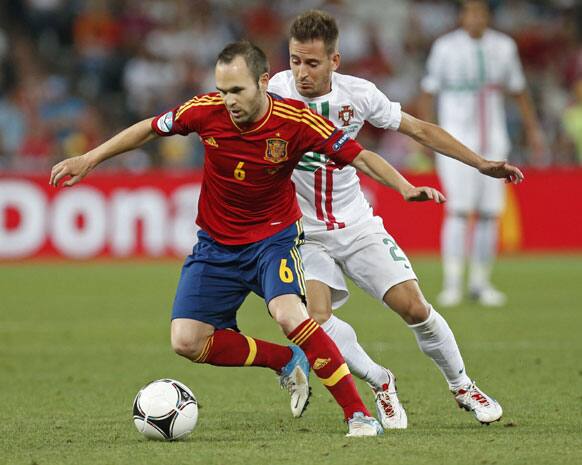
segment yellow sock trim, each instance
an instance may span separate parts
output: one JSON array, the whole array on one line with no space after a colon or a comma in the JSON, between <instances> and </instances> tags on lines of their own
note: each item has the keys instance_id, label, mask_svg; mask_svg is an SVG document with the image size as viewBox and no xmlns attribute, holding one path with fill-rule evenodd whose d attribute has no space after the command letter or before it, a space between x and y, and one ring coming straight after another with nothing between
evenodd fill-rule
<instances>
[{"instance_id":1,"label":"yellow sock trim","mask_svg":"<svg viewBox=\"0 0 582 465\"><path fill-rule=\"evenodd\" d=\"M292 342L298 345L300 344L299 340L302 340L303 336L312 329L313 329L313 327L317 328L317 324L314 320L310 320L305 326L292 340Z\"/></svg>"},{"instance_id":2,"label":"yellow sock trim","mask_svg":"<svg viewBox=\"0 0 582 465\"><path fill-rule=\"evenodd\" d=\"M302 333L304 334L301 338L297 340L297 345L300 345L304 343L319 327L319 326L316 322L306 333Z\"/></svg>"},{"instance_id":3,"label":"yellow sock trim","mask_svg":"<svg viewBox=\"0 0 582 465\"><path fill-rule=\"evenodd\" d=\"M253 362L256 357L257 351L257 347L256 343L254 339L245 335L245 337L247 340L249 347L249 353L247 358L244 363L244 366L247 366L252 365Z\"/></svg>"},{"instance_id":4,"label":"yellow sock trim","mask_svg":"<svg viewBox=\"0 0 582 465\"><path fill-rule=\"evenodd\" d=\"M205 362L211 347L212 347L213 341L213 336L211 336L205 345L199 357L194 360L195 363L203 363Z\"/></svg>"},{"instance_id":5,"label":"yellow sock trim","mask_svg":"<svg viewBox=\"0 0 582 465\"><path fill-rule=\"evenodd\" d=\"M341 379L350 373L349 369L346 363L343 363L331 376L325 379L322 378L321 381L326 387L331 387L338 383Z\"/></svg>"}]
</instances>

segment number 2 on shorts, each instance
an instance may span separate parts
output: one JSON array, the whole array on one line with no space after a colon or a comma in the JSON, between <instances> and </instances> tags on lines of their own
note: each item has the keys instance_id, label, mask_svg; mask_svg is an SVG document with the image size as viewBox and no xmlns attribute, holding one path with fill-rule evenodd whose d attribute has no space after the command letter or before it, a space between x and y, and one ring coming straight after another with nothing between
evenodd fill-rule
<instances>
[{"instance_id":1,"label":"number 2 on shorts","mask_svg":"<svg viewBox=\"0 0 582 465\"><path fill-rule=\"evenodd\" d=\"M392 240L391 240L387 238L383 239L384 244L389 245L391 245L389 252L394 261L405 261L406 259L405 257L397 255L397 251L399 251L400 250L396 243Z\"/></svg>"}]
</instances>

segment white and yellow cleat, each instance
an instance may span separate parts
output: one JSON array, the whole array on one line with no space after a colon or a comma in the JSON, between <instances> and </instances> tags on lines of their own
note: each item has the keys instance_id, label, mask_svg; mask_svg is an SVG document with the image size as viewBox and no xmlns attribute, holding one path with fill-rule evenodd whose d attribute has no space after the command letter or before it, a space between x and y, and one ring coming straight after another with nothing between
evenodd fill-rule
<instances>
[{"instance_id":1,"label":"white and yellow cleat","mask_svg":"<svg viewBox=\"0 0 582 465\"><path fill-rule=\"evenodd\" d=\"M501 419L503 412L502 408L496 400L486 394L476 386L474 381L468 385L461 388L456 391L452 391L459 407L471 412L478 421L483 424L489 424Z\"/></svg>"},{"instance_id":2,"label":"white and yellow cleat","mask_svg":"<svg viewBox=\"0 0 582 465\"><path fill-rule=\"evenodd\" d=\"M374 394L376 407L377 415L384 429L407 429L407 416L406 412L398 398L395 377L388 369L385 369L389 381L377 389L373 386L369 384Z\"/></svg>"},{"instance_id":3,"label":"white and yellow cleat","mask_svg":"<svg viewBox=\"0 0 582 465\"><path fill-rule=\"evenodd\" d=\"M291 397L290 406L293 417L297 418L301 416L307 407L311 393L311 389L309 385L309 374L310 368L309 363L303 351L296 345L289 346L292 351L292 359L282 369L280 375L280 386L288 391Z\"/></svg>"},{"instance_id":4,"label":"white and yellow cleat","mask_svg":"<svg viewBox=\"0 0 582 465\"><path fill-rule=\"evenodd\" d=\"M377 436L383 434L383 429L379 422L375 418L367 416L362 412L355 412L352 417L348 421L348 432L345 437L362 437Z\"/></svg>"}]
</instances>

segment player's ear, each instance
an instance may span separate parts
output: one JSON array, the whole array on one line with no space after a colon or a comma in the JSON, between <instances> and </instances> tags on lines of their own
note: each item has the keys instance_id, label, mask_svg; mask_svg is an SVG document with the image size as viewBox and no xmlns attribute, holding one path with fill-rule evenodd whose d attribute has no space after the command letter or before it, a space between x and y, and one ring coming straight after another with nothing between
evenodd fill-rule
<instances>
[{"instance_id":1,"label":"player's ear","mask_svg":"<svg viewBox=\"0 0 582 465\"><path fill-rule=\"evenodd\" d=\"M269 79L269 75L268 73L264 73L259 77L258 86L260 91L265 92L267 91Z\"/></svg>"},{"instance_id":2,"label":"player's ear","mask_svg":"<svg viewBox=\"0 0 582 465\"><path fill-rule=\"evenodd\" d=\"M335 71L339 68L340 62L340 56L339 52L335 51L331 56L332 70Z\"/></svg>"}]
</instances>

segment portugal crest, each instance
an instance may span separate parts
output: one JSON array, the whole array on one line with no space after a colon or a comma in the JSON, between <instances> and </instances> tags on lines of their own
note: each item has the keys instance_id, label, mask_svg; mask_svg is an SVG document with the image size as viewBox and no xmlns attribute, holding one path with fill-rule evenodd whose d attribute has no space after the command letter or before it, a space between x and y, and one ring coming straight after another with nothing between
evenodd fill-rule
<instances>
[{"instance_id":1,"label":"portugal crest","mask_svg":"<svg viewBox=\"0 0 582 465\"><path fill-rule=\"evenodd\" d=\"M348 126L350 123L351 119L354 115L354 112L350 105L343 105L339 111L338 113L338 117L343 123L343 127Z\"/></svg>"},{"instance_id":2,"label":"portugal crest","mask_svg":"<svg viewBox=\"0 0 582 465\"><path fill-rule=\"evenodd\" d=\"M264 159L273 163L280 163L284 161L288 160L287 147L287 141L279 138L271 138L266 140L266 148L265 155Z\"/></svg>"}]
</instances>

